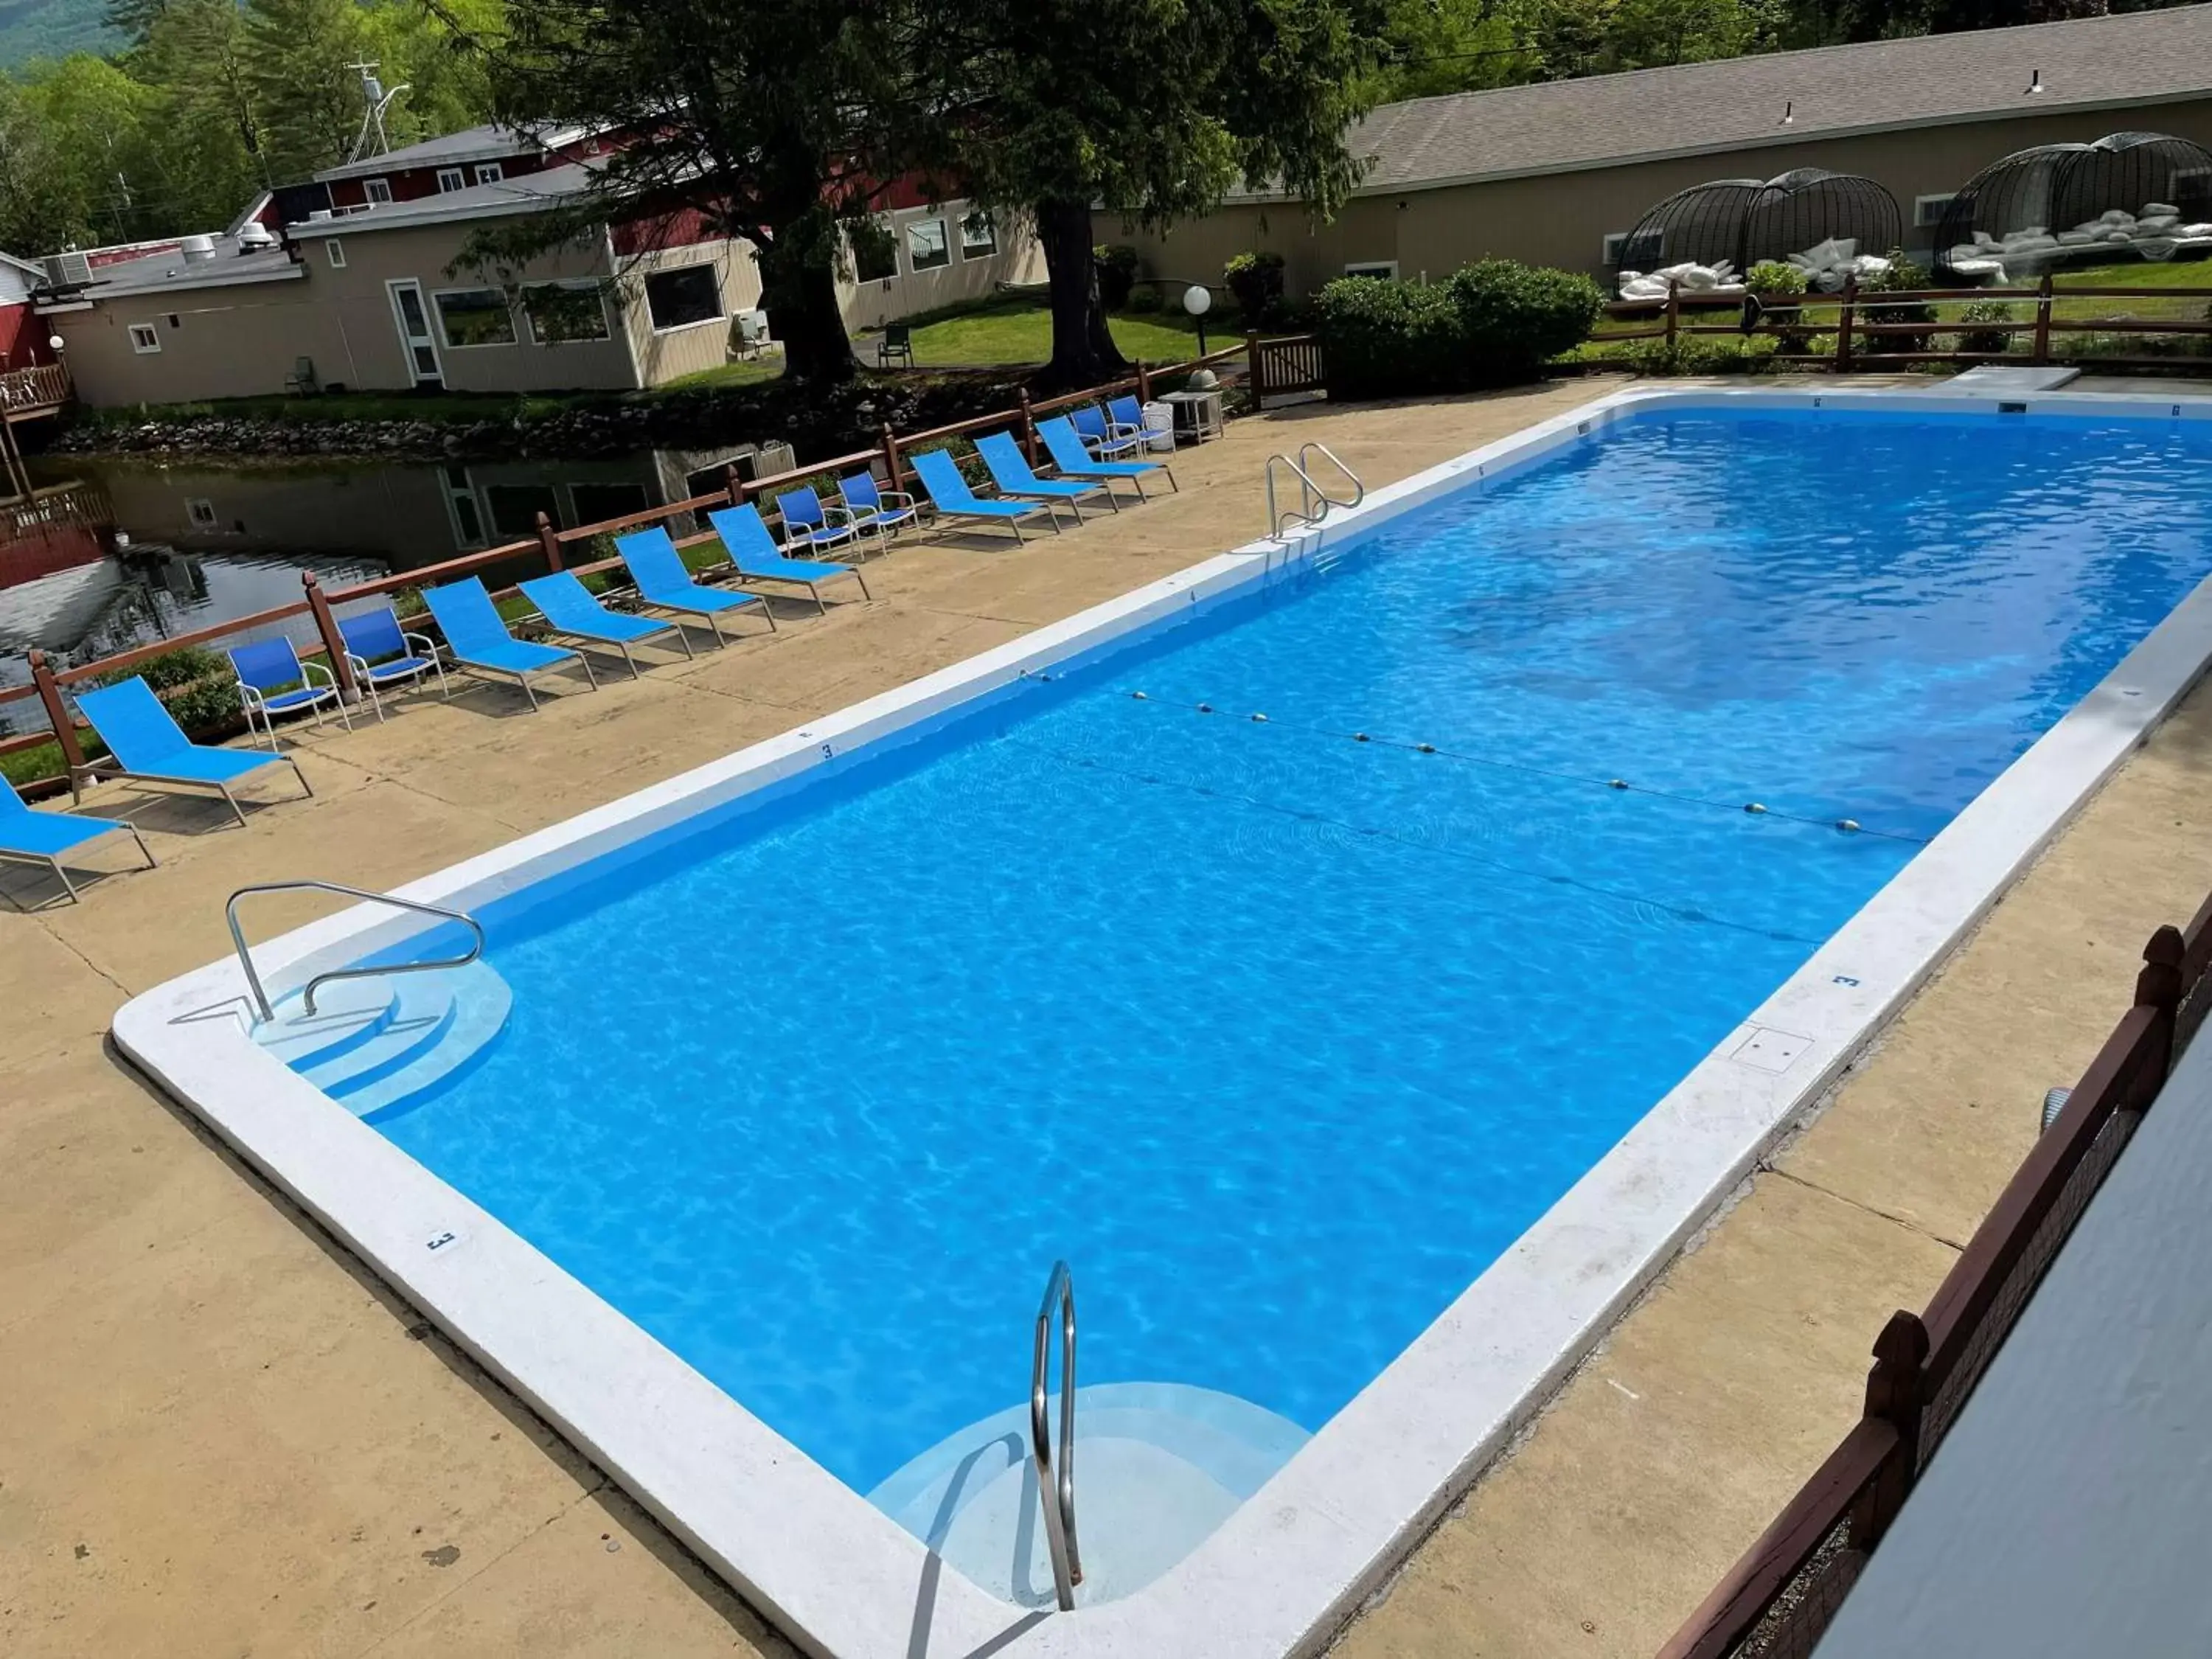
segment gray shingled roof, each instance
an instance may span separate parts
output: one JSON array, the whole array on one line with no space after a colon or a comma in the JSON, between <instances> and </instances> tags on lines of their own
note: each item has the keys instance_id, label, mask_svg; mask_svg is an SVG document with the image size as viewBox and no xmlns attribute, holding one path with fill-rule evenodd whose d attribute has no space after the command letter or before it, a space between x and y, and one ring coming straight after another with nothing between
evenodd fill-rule
<instances>
[{"instance_id":1,"label":"gray shingled roof","mask_svg":"<svg viewBox=\"0 0 2212 1659\"><path fill-rule=\"evenodd\" d=\"M377 204L338 214L330 218L296 222L287 228L291 233L322 236L491 216L537 210L586 188L592 173L603 162L566 163L539 171L410 200Z\"/></svg>"},{"instance_id":2,"label":"gray shingled roof","mask_svg":"<svg viewBox=\"0 0 2212 1659\"><path fill-rule=\"evenodd\" d=\"M1414 100L1376 108L1352 133L1353 154L1374 157L1361 193L1425 188L1481 179L1565 172L1666 156L1735 150L1857 131L1903 129L2082 106L2121 107L2212 95L2212 4L2046 24L1763 55ZM2027 90L2039 71L2043 91Z\"/></svg>"},{"instance_id":3,"label":"gray shingled roof","mask_svg":"<svg viewBox=\"0 0 2212 1659\"><path fill-rule=\"evenodd\" d=\"M319 181L375 175L422 166L492 160L557 148L583 135L581 128L565 128L540 134L530 133L497 124L485 124L319 171L313 176Z\"/></svg>"}]
</instances>

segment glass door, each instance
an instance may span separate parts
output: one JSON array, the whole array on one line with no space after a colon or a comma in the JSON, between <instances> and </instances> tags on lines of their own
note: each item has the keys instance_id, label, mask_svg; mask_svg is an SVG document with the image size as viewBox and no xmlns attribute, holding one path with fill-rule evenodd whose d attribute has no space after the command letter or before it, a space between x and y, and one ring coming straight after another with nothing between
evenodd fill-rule
<instances>
[{"instance_id":1,"label":"glass door","mask_svg":"<svg viewBox=\"0 0 2212 1659\"><path fill-rule=\"evenodd\" d=\"M388 282L396 325L416 383L419 386L442 387L442 371L420 284L411 279Z\"/></svg>"}]
</instances>

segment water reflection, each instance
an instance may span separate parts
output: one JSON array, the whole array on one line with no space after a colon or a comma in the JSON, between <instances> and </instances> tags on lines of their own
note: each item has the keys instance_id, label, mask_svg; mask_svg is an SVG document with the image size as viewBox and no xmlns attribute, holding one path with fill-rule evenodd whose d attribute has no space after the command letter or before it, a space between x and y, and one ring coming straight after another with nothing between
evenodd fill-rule
<instances>
[{"instance_id":1,"label":"water reflection","mask_svg":"<svg viewBox=\"0 0 2212 1659\"><path fill-rule=\"evenodd\" d=\"M720 479L724 453L653 451L588 460L426 464L315 462L233 465L32 458L33 496L0 500L0 686L27 684L27 651L40 647L58 665L70 665L298 600L306 569L328 587L425 566L533 532L539 511L563 528L603 520L714 488ZM0 704L0 733L36 729L44 723L35 702ZM314 637L305 618L229 636L238 641L288 631L304 644Z\"/></svg>"}]
</instances>

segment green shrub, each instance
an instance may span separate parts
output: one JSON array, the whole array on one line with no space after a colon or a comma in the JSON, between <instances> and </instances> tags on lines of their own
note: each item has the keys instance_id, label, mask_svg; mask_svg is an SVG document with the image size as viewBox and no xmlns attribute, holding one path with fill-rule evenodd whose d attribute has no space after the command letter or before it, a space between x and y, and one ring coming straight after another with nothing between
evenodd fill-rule
<instances>
[{"instance_id":1,"label":"green shrub","mask_svg":"<svg viewBox=\"0 0 2212 1659\"><path fill-rule=\"evenodd\" d=\"M1767 260L1754 264L1746 276L1747 285L1753 293L1763 295L1797 295L1806 293L1808 285L1805 272L1784 260Z\"/></svg>"},{"instance_id":2,"label":"green shrub","mask_svg":"<svg viewBox=\"0 0 2212 1659\"><path fill-rule=\"evenodd\" d=\"M1781 343L1772 336L1754 336L1735 339L1701 336L1684 336L1671 343L1661 337L1632 342L1610 360L1626 365L1639 374L1656 377L1684 375L1753 374L1773 372Z\"/></svg>"},{"instance_id":3,"label":"green shrub","mask_svg":"<svg viewBox=\"0 0 2212 1659\"><path fill-rule=\"evenodd\" d=\"M1274 252L1248 252L1234 255L1224 264L1223 277L1243 317L1256 325L1284 296L1284 258Z\"/></svg>"},{"instance_id":4,"label":"green shrub","mask_svg":"<svg viewBox=\"0 0 2212 1659\"><path fill-rule=\"evenodd\" d=\"M1119 310L1127 305L1134 283L1141 270L1141 259L1136 249L1129 245L1099 245L1093 249L1102 300L1107 310Z\"/></svg>"},{"instance_id":5,"label":"green shrub","mask_svg":"<svg viewBox=\"0 0 2212 1659\"><path fill-rule=\"evenodd\" d=\"M1328 284L1315 304L1331 395L1348 398L1414 394L1508 384L1538 378L1548 361L1573 350L1586 339L1602 305L1598 288L1588 276L1489 259L1463 268L1436 288L1372 277L1346 278Z\"/></svg>"},{"instance_id":6,"label":"green shrub","mask_svg":"<svg viewBox=\"0 0 2212 1659\"><path fill-rule=\"evenodd\" d=\"M164 653L137 665L101 675L95 683L105 687L139 677L160 696L179 726L190 734L227 727L242 718L242 707L234 672L226 653L208 647L187 647Z\"/></svg>"},{"instance_id":7,"label":"green shrub","mask_svg":"<svg viewBox=\"0 0 2212 1659\"><path fill-rule=\"evenodd\" d=\"M155 656L131 667L100 676L97 683L102 686L115 684L137 677L157 692L168 691L202 680L215 678L234 678L228 659L220 652L204 647L185 647Z\"/></svg>"},{"instance_id":8,"label":"green shrub","mask_svg":"<svg viewBox=\"0 0 2212 1659\"><path fill-rule=\"evenodd\" d=\"M1160 285L1156 283L1143 283L1133 287L1121 308L1127 313L1158 314L1165 308L1165 298Z\"/></svg>"},{"instance_id":9,"label":"green shrub","mask_svg":"<svg viewBox=\"0 0 2212 1659\"><path fill-rule=\"evenodd\" d=\"M1970 329L1960 332L1957 348L1960 351L1998 354L2008 350L2013 336L2002 330ZM1971 324L2008 323L2015 319L2014 307L2000 301L1982 301L1967 304L1960 312L1960 321Z\"/></svg>"},{"instance_id":10,"label":"green shrub","mask_svg":"<svg viewBox=\"0 0 2212 1659\"><path fill-rule=\"evenodd\" d=\"M210 678L197 681L163 698L172 716L188 734L210 732L227 727L242 719L242 703L235 678Z\"/></svg>"},{"instance_id":11,"label":"green shrub","mask_svg":"<svg viewBox=\"0 0 2212 1659\"><path fill-rule=\"evenodd\" d=\"M1930 281L1928 270L1909 258L1901 249L1890 250L1889 268L1859 283L1863 295L1926 289ZM1861 318L1867 324L1936 324L1938 316L1934 305L1923 301L1903 304L1865 307ZM1930 349L1936 334L1931 325L1928 331L1895 334L1869 334L1863 337L1863 349L1869 354L1920 352Z\"/></svg>"}]
</instances>

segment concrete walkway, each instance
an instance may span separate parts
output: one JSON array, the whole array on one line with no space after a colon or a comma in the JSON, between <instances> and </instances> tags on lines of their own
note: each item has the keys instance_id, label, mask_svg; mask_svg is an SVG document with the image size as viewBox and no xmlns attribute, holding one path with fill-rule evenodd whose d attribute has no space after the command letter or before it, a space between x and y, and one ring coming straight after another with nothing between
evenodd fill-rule
<instances>
[{"instance_id":1,"label":"concrete walkway","mask_svg":"<svg viewBox=\"0 0 2212 1659\"><path fill-rule=\"evenodd\" d=\"M318 873L374 886L401 882L994 644L1249 538L1260 529L1262 458L1318 436L1380 483L1606 392L1616 380L1570 385L1415 406L1284 410L1177 459L1185 493L1025 550L915 546L872 568L873 605L782 607L786 631L522 714L509 694L487 690L307 743L317 799L261 810L241 831L211 807L102 790L95 809L128 811L152 832L162 869L99 882L82 904L0 918L0 1651L15 1656L685 1656L789 1650L661 1531L275 1194L115 1063L100 1036L122 999L223 952L222 897L248 879ZM1658 1286L1340 1644L1353 1656L1648 1655L1855 1417L1868 1346L1888 1310L1922 1300L2031 1139L2042 1089L2073 1077L2124 1003L2142 939L2212 886L2212 699L2200 693L2130 765L1919 1000L1828 1111ZM306 900L256 912L260 936L316 913ZM11 873L5 888L35 903L52 890Z\"/></svg>"}]
</instances>

